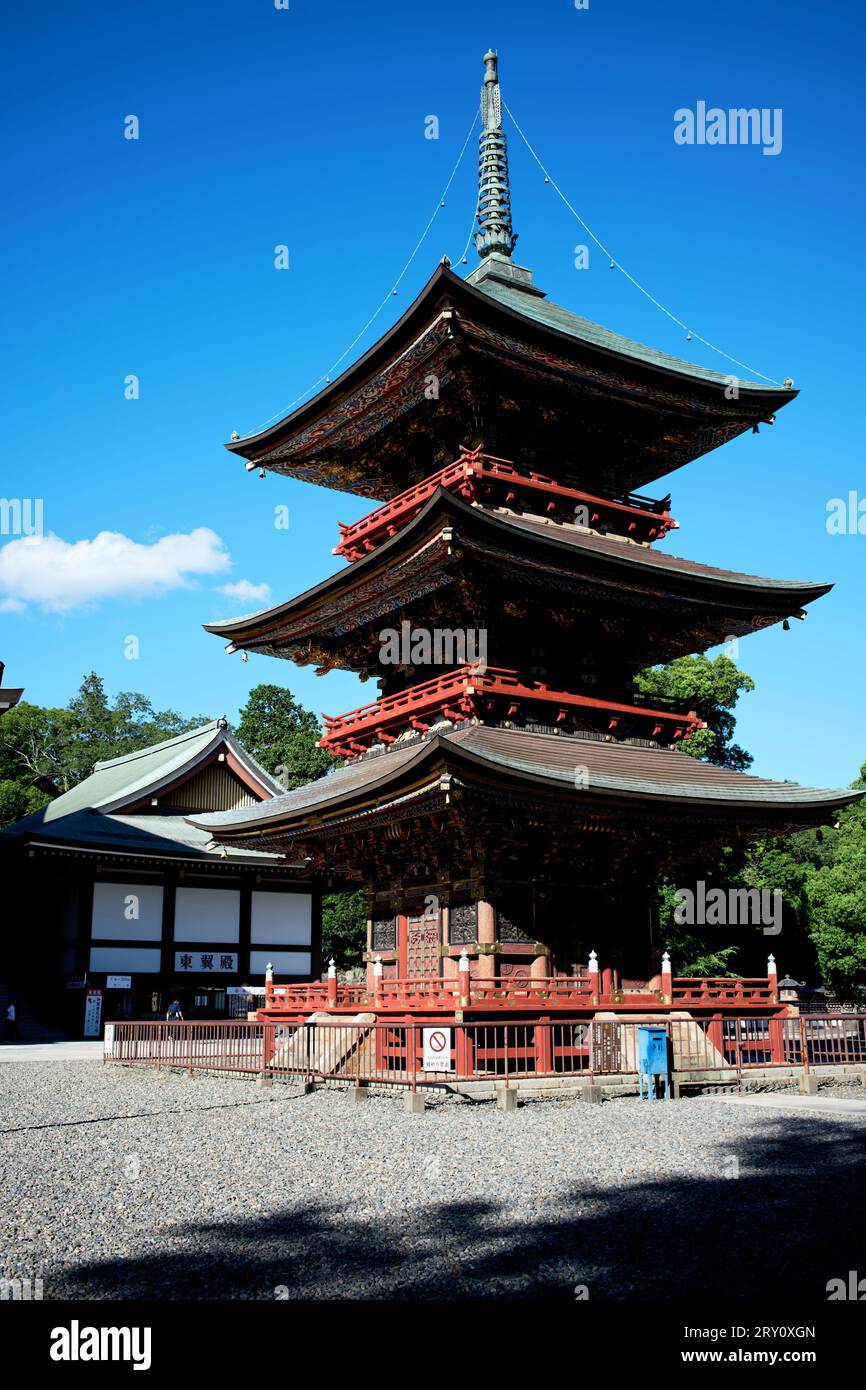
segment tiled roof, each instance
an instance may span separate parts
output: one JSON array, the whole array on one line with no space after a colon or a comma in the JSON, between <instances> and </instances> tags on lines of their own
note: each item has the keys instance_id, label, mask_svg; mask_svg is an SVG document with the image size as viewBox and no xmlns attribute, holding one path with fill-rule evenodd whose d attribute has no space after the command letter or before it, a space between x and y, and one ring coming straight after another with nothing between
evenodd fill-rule
<instances>
[{"instance_id":1,"label":"tiled roof","mask_svg":"<svg viewBox=\"0 0 866 1390\"><path fill-rule=\"evenodd\" d=\"M83 809L115 808L135 802L178 776L219 744L224 743L244 763L270 793L278 794L281 788L234 739L228 731L224 720L216 720L172 738L114 759L96 763L91 775L55 799L39 813L47 824Z\"/></svg>"},{"instance_id":2,"label":"tiled roof","mask_svg":"<svg viewBox=\"0 0 866 1390\"><path fill-rule=\"evenodd\" d=\"M294 598L258 612L204 625L207 631L220 635L242 637L249 627L277 619L332 591L349 587L368 570L376 567L387 555L400 552L437 506L445 505L458 514L465 513L468 519L478 516L488 517L503 527L620 563L625 567L635 567L636 575L645 570L658 575L700 580L738 590L761 589L773 593L796 594L800 602L808 602L828 592L832 585L807 581L776 579L726 570L672 555L666 551L600 535L576 526L470 504L441 489L432 495L415 517L375 550Z\"/></svg>"},{"instance_id":3,"label":"tiled roof","mask_svg":"<svg viewBox=\"0 0 866 1390\"><path fill-rule=\"evenodd\" d=\"M213 862L221 859L219 848L209 852L206 847L211 839L210 832L192 825L181 815L130 815L108 814L92 809L76 810L56 820L47 816L50 807L45 807L20 821L0 834L0 847L5 842L39 844L106 854L195 859ZM228 859L273 865L286 863L279 855L233 848L228 853Z\"/></svg>"},{"instance_id":4,"label":"tiled roof","mask_svg":"<svg viewBox=\"0 0 866 1390\"><path fill-rule=\"evenodd\" d=\"M526 318L587 344L658 367L722 386L730 381L729 375L683 360L625 337L554 303L514 286L492 279L474 282L477 289ZM776 392L781 388L771 383L761 383L740 379L739 387L755 391L767 390Z\"/></svg>"},{"instance_id":5,"label":"tiled roof","mask_svg":"<svg viewBox=\"0 0 866 1390\"><path fill-rule=\"evenodd\" d=\"M633 565L646 566L670 573L676 572L728 585L779 590L815 591L814 597L827 592L833 585L818 582L772 578L724 569L674 555L665 550L605 536L568 524L559 524L531 515L503 514L489 508L480 508L518 530L523 530L585 550L607 555Z\"/></svg>"},{"instance_id":6,"label":"tiled roof","mask_svg":"<svg viewBox=\"0 0 866 1390\"><path fill-rule=\"evenodd\" d=\"M589 797L623 794L649 800L672 799L708 806L729 805L820 810L846 804L863 795L846 789L810 788L744 774L701 761L677 750L660 749L575 736L565 736L477 725L468 725L359 759L311 784L254 807L193 817L194 823L215 832L266 826L297 819L312 810L327 811L359 794L382 793L399 774L432 758L436 753L466 753L476 762L530 776L538 783L574 790L576 768L586 768L586 784L580 794Z\"/></svg>"}]
</instances>

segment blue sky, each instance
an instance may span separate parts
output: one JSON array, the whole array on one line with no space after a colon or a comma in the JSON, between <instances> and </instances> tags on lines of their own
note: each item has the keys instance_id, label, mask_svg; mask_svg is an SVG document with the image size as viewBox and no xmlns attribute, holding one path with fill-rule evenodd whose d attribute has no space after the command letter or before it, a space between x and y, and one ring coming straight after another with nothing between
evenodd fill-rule
<instances>
[{"instance_id":1,"label":"blue sky","mask_svg":"<svg viewBox=\"0 0 866 1390\"><path fill-rule=\"evenodd\" d=\"M23 558L0 536L0 650L10 682L38 703L65 703L91 668L112 691L139 688L160 707L233 718L252 684L278 680L314 709L335 713L363 702L370 691L342 672L323 679L275 660L229 658L201 622L263 606L220 591L227 585L268 586L274 603L333 573L337 525L369 510L364 501L275 477L250 476L221 446L234 428L244 435L284 410L334 362L392 286L436 203L476 110L484 50L498 48L504 97L572 203L630 272L697 332L773 379L792 376L803 394L757 437L750 434L653 486L659 496L670 487L681 529L667 549L717 565L774 576L835 581L837 588L786 634L779 627L741 642L738 661L758 682L741 707L737 735L755 756L754 772L821 785L847 784L866 755L862 721L865 535L827 535L827 500L866 492L862 441L863 9L855 0L698 6L595 0L579 12L571 0L473 6L291 2L287 12L264 0L16 7L4 70L6 227L4 497L42 498L48 546ZM518 256L553 300L638 339L725 371L725 361L692 341L593 252L588 271L574 269L574 247L587 240L508 126ZM474 205L474 136L446 201L402 285L345 365L381 334L415 296L442 255L460 256ZM677 146L673 112L702 100L712 106L782 108L782 152L767 157L758 146ZM290 270L274 270L275 245L289 246ZM290 507L289 530L273 527L275 505ZM439 117L440 139L424 139L425 117ZM126 116L139 117L140 139L124 139ZM139 377L140 399L124 399L124 380Z\"/></svg>"}]
</instances>

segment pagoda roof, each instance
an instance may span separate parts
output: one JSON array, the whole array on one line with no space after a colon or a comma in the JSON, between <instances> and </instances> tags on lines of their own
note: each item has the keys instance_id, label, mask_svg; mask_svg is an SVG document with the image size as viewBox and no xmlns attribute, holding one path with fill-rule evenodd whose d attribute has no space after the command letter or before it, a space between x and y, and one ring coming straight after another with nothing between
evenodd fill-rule
<instances>
[{"instance_id":1,"label":"pagoda roof","mask_svg":"<svg viewBox=\"0 0 866 1390\"><path fill-rule=\"evenodd\" d=\"M405 604L406 571L412 567L411 592L414 598L424 589L416 568L423 563L431 589L437 586L434 569L450 563L451 548L477 537L479 553L508 568L510 584L540 564L552 580L559 573L598 586L599 599L607 604L611 588L628 590L636 629L644 622L639 606L654 604L663 610L668 631L658 657L636 650L637 665L670 658L775 624L830 591L832 584L767 578L709 566L619 537L603 536L581 526L470 504L445 489L438 489L410 522L372 551L295 598L253 614L204 625L206 630L248 650L297 660L303 643L314 637L335 642L369 622L378 624L386 613ZM338 651L331 664L341 665ZM441 555L433 554L437 539Z\"/></svg>"},{"instance_id":2,"label":"pagoda roof","mask_svg":"<svg viewBox=\"0 0 866 1390\"><path fill-rule=\"evenodd\" d=\"M632 803L652 812L658 807L678 807L686 817L702 814L730 816L731 824L758 825L814 824L865 795L861 790L805 787L758 777L703 762L677 750L611 742L602 739L470 724L443 732L420 735L382 752L370 753L312 783L289 792L271 802L231 811L189 817L193 823L229 843L236 838L248 844L259 838L267 841L311 823L316 828L329 820L374 811L420 791L449 773L479 776L556 793L566 802L595 809ZM575 767L586 768L586 781L575 787Z\"/></svg>"},{"instance_id":3,"label":"pagoda roof","mask_svg":"<svg viewBox=\"0 0 866 1390\"><path fill-rule=\"evenodd\" d=\"M489 277L477 288L517 314L531 319L544 327L572 338L583 345L598 348L613 355L724 388L730 376L679 358L631 339L592 321L539 295L530 295L518 284L509 284ZM778 393L781 388L741 379L740 386L754 392Z\"/></svg>"},{"instance_id":4,"label":"pagoda roof","mask_svg":"<svg viewBox=\"0 0 866 1390\"><path fill-rule=\"evenodd\" d=\"M728 399L733 378L645 346L551 303L531 284L488 262L465 281L442 263L401 318L343 374L279 422L225 447L264 468L337 489L386 500L424 477L472 436L515 435L523 426L547 472L558 468L585 484L626 491L639 488L770 417L797 394L793 389L737 379L737 397ZM581 450L570 460L563 454L580 425L586 426ZM424 385L434 375L441 393L432 401Z\"/></svg>"}]
</instances>

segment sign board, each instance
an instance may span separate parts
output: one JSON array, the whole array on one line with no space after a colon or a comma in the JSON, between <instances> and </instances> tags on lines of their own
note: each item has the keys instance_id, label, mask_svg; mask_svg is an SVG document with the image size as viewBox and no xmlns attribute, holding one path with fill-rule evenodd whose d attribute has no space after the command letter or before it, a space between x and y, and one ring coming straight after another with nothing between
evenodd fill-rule
<instances>
[{"instance_id":1,"label":"sign board","mask_svg":"<svg viewBox=\"0 0 866 1390\"><path fill-rule=\"evenodd\" d=\"M114 1041L114 1024L106 1024L104 1032L104 1051L106 1055L113 1055Z\"/></svg>"},{"instance_id":2,"label":"sign board","mask_svg":"<svg viewBox=\"0 0 866 1390\"><path fill-rule=\"evenodd\" d=\"M242 995L247 996L263 997L266 992L265 986L227 986L225 992L229 995L238 996Z\"/></svg>"},{"instance_id":3,"label":"sign board","mask_svg":"<svg viewBox=\"0 0 866 1390\"><path fill-rule=\"evenodd\" d=\"M175 971L183 973L213 974L222 973L235 973L238 969L238 953L215 951L182 951L175 953Z\"/></svg>"},{"instance_id":4,"label":"sign board","mask_svg":"<svg viewBox=\"0 0 866 1390\"><path fill-rule=\"evenodd\" d=\"M86 992L83 1033L85 1037L98 1037L101 1029L102 1011L102 990L89 988Z\"/></svg>"},{"instance_id":5,"label":"sign board","mask_svg":"<svg viewBox=\"0 0 866 1390\"><path fill-rule=\"evenodd\" d=\"M622 1030L619 1022L594 1020L591 1024L591 1067L594 1072L605 1074L618 1074L623 1071L622 1042Z\"/></svg>"},{"instance_id":6,"label":"sign board","mask_svg":"<svg viewBox=\"0 0 866 1390\"><path fill-rule=\"evenodd\" d=\"M452 1029L444 1027L426 1027L422 1030L423 1038L423 1050L422 1069L426 1071L453 1071L453 1061L451 1052L452 1042Z\"/></svg>"},{"instance_id":7,"label":"sign board","mask_svg":"<svg viewBox=\"0 0 866 1390\"><path fill-rule=\"evenodd\" d=\"M119 989L123 990L132 988L132 975L108 975L106 979L106 988L111 989Z\"/></svg>"}]
</instances>

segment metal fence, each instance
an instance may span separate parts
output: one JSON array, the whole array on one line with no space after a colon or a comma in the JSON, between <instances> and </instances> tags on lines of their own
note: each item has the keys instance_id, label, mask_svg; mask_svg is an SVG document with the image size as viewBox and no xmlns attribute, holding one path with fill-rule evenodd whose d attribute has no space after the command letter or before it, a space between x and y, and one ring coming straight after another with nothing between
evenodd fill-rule
<instances>
[{"instance_id":1,"label":"metal fence","mask_svg":"<svg viewBox=\"0 0 866 1390\"><path fill-rule=\"evenodd\" d=\"M314 1022L305 1024L237 1021L165 1023L120 1022L106 1025L103 1062L219 1072L292 1077L308 1082L333 1079L357 1084L386 1083L411 1086L452 1082L611 1076L637 1076L639 1023L619 1020L505 1022L434 1025L379 1020L371 1023ZM808 1016L702 1020L676 1019L655 1023L669 1034L672 1071L683 1078L775 1067L816 1068L831 1066L866 1066L866 1014Z\"/></svg>"}]
</instances>

